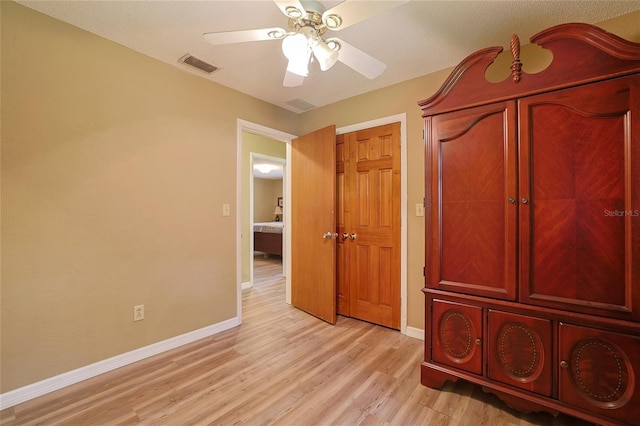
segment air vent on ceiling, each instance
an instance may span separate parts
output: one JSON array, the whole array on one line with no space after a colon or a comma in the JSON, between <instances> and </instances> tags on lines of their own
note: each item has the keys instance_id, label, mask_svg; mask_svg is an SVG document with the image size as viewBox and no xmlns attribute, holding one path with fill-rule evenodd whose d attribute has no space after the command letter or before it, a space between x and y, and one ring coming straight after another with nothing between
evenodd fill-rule
<instances>
[{"instance_id":1,"label":"air vent on ceiling","mask_svg":"<svg viewBox=\"0 0 640 426\"><path fill-rule=\"evenodd\" d=\"M316 106L308 102L298 98L288 101L285 103L301 111L307 111L316 108Z\"/></svg>"},{"instance_id":2,"label":"air vent on ceiling","mask_svg":"<svg viewBox=\"0 0 640 426\"><path fill-rule=\"evenodd\" d=\"M209 74L214 72L219 69L219 68L206 62L202 60L197 58L190 54L187 54L179 59L179 62L186 64L205 72Z\"/></svg>"}]
</instances>

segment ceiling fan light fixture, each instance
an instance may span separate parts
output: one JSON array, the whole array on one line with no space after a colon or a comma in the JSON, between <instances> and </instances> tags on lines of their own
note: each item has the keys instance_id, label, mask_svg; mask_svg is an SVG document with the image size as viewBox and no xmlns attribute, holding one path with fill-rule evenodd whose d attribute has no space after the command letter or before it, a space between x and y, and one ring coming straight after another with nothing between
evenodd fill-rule
<instances>
[{"instance_id":1,"label":"ceiling fan light fixture","mask_svg":"<svg viewBox=\"0 0 640 426\"><path fill-rule=\"evenodd\" d=\"M286 58L290 60L294 60L297 58L303 57L308 55L309 47L309 43L307 38L304 34L299 33L286 37L283 41L282 46L282 50Z\"/></svg>"},{"instance_id":2,"label":"ceiling fan light fixture","mask_svg":"<svg viewBox=\"0 0 640 426\"><path fill-rule=\"evenodd\" d=\"M339 51L341 47L340 43L333 39L326 41L327 46L331 49L337 52Z\"/></svg>"},{"instance_id":3,"label":"ceiling fan light fixture","mask_svg":"<svg viewBox=\"0 0 640 426\"><path fill-rule=\"evenodd\" d=\"M308 68L311 56L311 52L310 51L306 57L301 57L289 59L287 67L287 71L292 73L303 77L307 77L309 73Z\"/></svg>"},{"instance_id":4,"label":"ceiling fan light fixture","mask_svg":"<svg viewBox=\"0 0 640 426\"><path fill-rule=\"evenodd\" d=\"M285 56L289 61L287 68L287 71L304 77L308 76L308 67L311 57L312 52L310 44L314 41L312 41L311 33L312 29L308 28L302 28L299 33L287 37L283 40L282 49Z\"/></svg>"},{"instance_id":5,"label":"ceiling fan light fixture","mask_svg":"<svg viewBox=\"0 0 640 426\"><path fill-rule=\"evenodd\" d=\"M322 71L325 71L329 69L337 62L338 58L338 52L334 50L326 43L321 39L314 43L312 47L313 54L317 60L319 64Z\"/></svg>"}]
</instances>

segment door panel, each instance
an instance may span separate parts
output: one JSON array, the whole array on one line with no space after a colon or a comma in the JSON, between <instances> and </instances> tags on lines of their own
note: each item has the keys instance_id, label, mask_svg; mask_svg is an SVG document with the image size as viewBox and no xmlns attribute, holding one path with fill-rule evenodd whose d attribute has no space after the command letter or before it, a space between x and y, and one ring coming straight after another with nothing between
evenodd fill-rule
<instances>
[{"instance_id":1,"label":"door panel","mask_svg":"<svg viewBox=\"0 0 640 426\"><path fill-rule=\"evenodd\" d=\"M345 146L345 192L344 203L348 212L345 216L345 231L353 236L345 242L345 247L348 251L349 266L348 277L350 316L396 329L400 328L400 124L394 123L373 128L350 133L344 136Z\"/></svg>"},{"instance_id":2,"label":"door panel","mask_svg":"<svg viewBox=\"0 0 640 426\"><path fill-rule=\"evenodd\" d=\"M336 129L333 125L293 140L291 144L291 228L292 232L291 261L291 284L292 304L298 308L332 324L336 323L336 239L332 237L336 229L335 211L336 195ZM326 233L331 233L329 239L322 236Z\"/></svg>"},{"instance_id":3,"label":"door panel","mask_svg":"<svg viewBox=\"0 0 640 426\"><path fill-rule=\"evenodd\" d=\"M639 183L631 179L631 171L640 169L640 157L632 152L632 138L637 138L638 118L630 112L639 95L640 77L635 76L534 96L520 100L520 197L529 201L520 207L521 245L521 300L527 303L624 319L640 320L640 310L632 311L640 302L640 294L634 290L638 277L631 267L640 239L640 216L637 209L640 204Z\"/></svg>"},{"instance_id":4,"label":"door panel","mask_svg":"<svg viewBox=\"0 0 640 426\"><path fill-rule=\"evenodd\" d=\"M435 178L426 198L431 205L431 263L427 276L427 287L432 288L510 300L516 300L516 258L515 254L517 205L516 176L515 103L504 102L436 116L431 119L431 159L427 169Z\"/></svg>"}]
</instances>

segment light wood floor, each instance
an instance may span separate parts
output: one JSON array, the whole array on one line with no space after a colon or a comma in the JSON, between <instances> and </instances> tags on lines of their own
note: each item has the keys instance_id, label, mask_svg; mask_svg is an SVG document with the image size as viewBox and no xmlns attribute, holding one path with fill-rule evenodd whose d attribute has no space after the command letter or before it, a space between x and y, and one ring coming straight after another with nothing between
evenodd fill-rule
<instances>
[{"instance_id":1,"label":"light wood floor","mask_svg":"<svg viewBox=\"0 0 640 426\"><path fill-rule=\"evenodd\" d=\"M388 329L340 316L336 326L331 326L284 303L284 286L279 259L256 259L256 286L243 292L244 319L241 326L2 411L0 417L1 425L126 425L131 424L164 425L262 425L266 424L289 425L525 425L582 426L587 424L565 416L555 418L548 414L521 414L505 406L494 396L469 383L447 384L441 391L429 389L419 383L419 365L423 355L423 342Z\"/></svg>"}]
</instances>

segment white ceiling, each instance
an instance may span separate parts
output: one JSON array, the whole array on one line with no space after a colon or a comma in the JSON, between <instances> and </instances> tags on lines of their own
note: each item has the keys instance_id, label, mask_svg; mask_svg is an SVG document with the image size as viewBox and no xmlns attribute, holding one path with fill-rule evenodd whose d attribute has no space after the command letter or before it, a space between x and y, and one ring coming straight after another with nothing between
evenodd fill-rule
<instances>
[{"instance_id":1,"label":"white ceiling","mask_svg":"<svg viewBox=\"0 0 640 426\"><path fill-rule=\"evenodd\" d=\"M286 162L284 159L280 160L273 160L265 158L260 156L253 157L253 177L265 179L283 179L284 173L284 166ZM268 171L260 171L261 166L266 166L271 169Z\"/></svg>"},{"instance_id":2,"label":"white ceiling","mask_svg":"<svg viewBox=\"0 0 640 426\"><path fill-rule=\"evenodd\" d=\"M24 5L202 77L295 112L301 112L309 107L296 108L306 103L318 107L453 66L478 49L491 46L508 46L511 35L516 32L523 44L534 34L550 26L567 22L595 23L640 9L640 0L614 1L443 1L413 0L338 32L329 32L387 64L385 72L375 80L369 80L340 62L328 71L311 74L300 88L287 88L282 86L286 63L279 41L260 41L220 46L211 45L204 40L203 33L273 27L287 28L287 19L273 1L200 1L112 0L108 1L17 1ZM177 62L186 52L221 68L212 74L208 75ZM341 1L319 1L326 9L336 5Z\"/></svg>"}]
</instances>

